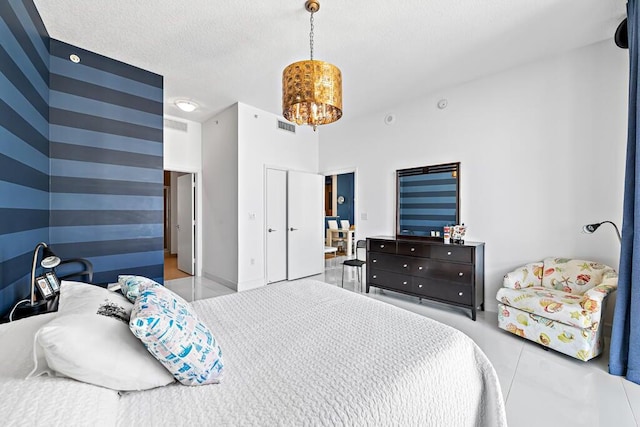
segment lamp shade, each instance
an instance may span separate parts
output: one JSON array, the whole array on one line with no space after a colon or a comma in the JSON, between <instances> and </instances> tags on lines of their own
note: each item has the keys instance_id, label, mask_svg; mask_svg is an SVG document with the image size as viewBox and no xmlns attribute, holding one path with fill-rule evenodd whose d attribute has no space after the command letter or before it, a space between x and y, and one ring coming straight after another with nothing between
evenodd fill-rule
<instances>
[{"instance_id":1,"label":"lamp shade","mask_svg":"<svg viewBox=\"0 0 640 427\"><path fill-rule=\"evenodd\" d=\"M49 247L45 246L43 250L43 258L41 262L41 266L45 268L53 268L59 265L61 261L59 257L57 257Z\"/></svg>"},{"instance_id":2,"label":"lamp shade","mask_svg":"<svg viewBox=\"0 0 640 427\"><path fill-rule=\"evenodd\" d=\"M305 60L290 64L284 69L282 79L283 95L282 100L283 115L286 119L299 125L306 124L314 127L334 122L342 118L342 78L340 70L335 66L327 62L315 60Z\"/></svg>"}]
</instances>

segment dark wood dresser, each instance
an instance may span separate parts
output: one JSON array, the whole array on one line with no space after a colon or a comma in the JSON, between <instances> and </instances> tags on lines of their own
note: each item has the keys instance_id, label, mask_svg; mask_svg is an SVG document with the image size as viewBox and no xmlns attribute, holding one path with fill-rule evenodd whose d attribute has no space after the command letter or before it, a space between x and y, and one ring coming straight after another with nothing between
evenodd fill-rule
<instances>
[{"instance_id":1,"label":"dark wood dresser","mask_svg":"<svg viewBox=\"0 0 640 427\"><path fill-rule=\"evenodd\" d=\"M467 242L463 245L455 244L445 244L439 241L422 241L397 239L393 237L378 236L367 238L367 272L366 293L371 286L470 309L472 318L475 322L477 309L484 310L484 242Z\"/></svg>"}]
</instances>

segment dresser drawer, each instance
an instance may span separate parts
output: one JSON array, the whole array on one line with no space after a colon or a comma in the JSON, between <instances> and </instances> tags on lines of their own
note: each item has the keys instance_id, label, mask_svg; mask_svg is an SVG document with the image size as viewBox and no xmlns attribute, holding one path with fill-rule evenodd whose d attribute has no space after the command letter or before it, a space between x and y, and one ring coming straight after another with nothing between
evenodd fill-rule
<instances>
[{"instance_id":1,"label":"dresser drawer","mask_svg":"<svg viewBox=\"0 0 640 427\"><path fill-rule=\"evenodd\" d=\"M412 292L418 296L422 296L461 304L470 305L472 304L472 287L438 280L414 277L412 281Z\"/></svg>"},{"instance_id":2,"label":"dresser drawer","mask_svg":"<svg viewBox=\"0 0 640 427\"><path fill-rule=\"evenodd\" d=\"M430 257L436 259L452 261L465 262L471 263L473 260L473 249L470 247L463 247L452 245L446 245L444 246L432 246L430 252Z\"/></svg>"},{"instance_id":3,"label":"dresser drawer","mask_svg":"<svg viewBox=\"0 0 640 427\"><path fill-rule=\"evenodd\" d=\"M405 255L417 257L429 257L429 246L424 245L419 243L409 242L397 242L397 253L401 255Z\"/></svg>"},{"instance_id":4,"label":"dresser drawer","mask_svg":"<svg viewBox=\"0 0 640 427\"><path fill-rule=\"evenodd\" d=\"M370 253L369 256L368 263L371 268L379 269L402 274L411 274L411 265L415 260L415 258L399 256L393 254L377 253Z\"/></svg>"},{"instance_id":5,"label":"dresser drawer","mask_svg":"<svg viewBox=\"0 0 640 427\"><path fill-rule=\"evenodd\" d=\"M373 252L386 253L396 253L396 241L391 241L381 240L369 239L369 251Z\"/></svg>"},{"instance_id":6,"label":"dresser drawer","mask_svg":"<svg viewBox=\"0 0 640 427\"><path fill-rule=\"evenodd\" d=\"M380 287L397 290L405 292L411 292L412 288L411 277L405 275L394 273L387 271L370 268L368 276L368 285L374 286L379 285Z\"/></svg>"},{"instance_id":7,"label":"dresser drawer","mask_svg":"<svg viewBox=\"0 0 640 427\"><path fill-rule=\"evenodd\" d=\"M411 274L415 276L440 280L466 285L472 285L474 268L471 264L450 263L424 259L413 263Z\"/></svg>"}]
</instances>

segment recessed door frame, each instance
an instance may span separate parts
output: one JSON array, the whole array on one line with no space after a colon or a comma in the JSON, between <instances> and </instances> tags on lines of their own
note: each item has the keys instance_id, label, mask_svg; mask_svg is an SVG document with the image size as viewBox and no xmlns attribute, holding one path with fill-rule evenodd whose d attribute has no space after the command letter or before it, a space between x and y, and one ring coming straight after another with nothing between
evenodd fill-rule
<instances>
[{"instance_id":1,"label":"recessed door frame","mask_svg":"<svg viewBox=\"0 0 640 427\"><path fill-rule=\"evenodd\" d=\"M202 172L194 168L183 168L177 169L171 168L173 169L165 169L165 171L172 172L193 174L195 179L195 228L194 234L195 250L194 254L195 258L194 276L202 276L202 195Z\"/></svg>"},{"instance_id":2,"label":"recessed door frame","mask_svg":"<svg viewBox=\"0 0 640 427\"><path fill-rule=\"evenodd\" d=\"M354 173L354 224L357 227L360 221L359 210L359 196L358 173L358 169L356 166L337 170L328 170L319 173L325 176L341 175L343 174ZM337 194L334 194L333 198L337 197Z\"/></svg>"}]
</instances>

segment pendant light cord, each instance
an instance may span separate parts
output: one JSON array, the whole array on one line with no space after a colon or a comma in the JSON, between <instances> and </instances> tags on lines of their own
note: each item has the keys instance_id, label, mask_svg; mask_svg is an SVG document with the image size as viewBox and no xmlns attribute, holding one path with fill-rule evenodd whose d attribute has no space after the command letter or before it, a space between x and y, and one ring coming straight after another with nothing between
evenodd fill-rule
<instances>
[{"instance_id":1,"label":"pendant light cord","mask_svg":"<svg viewBox=\"0 0 640 427\"><path fill-rule=\"evenodd\" d=\"M314 12L311 12L310 15L310 59L313 60L314 48Z\"/></svg>"}]
</instances>

